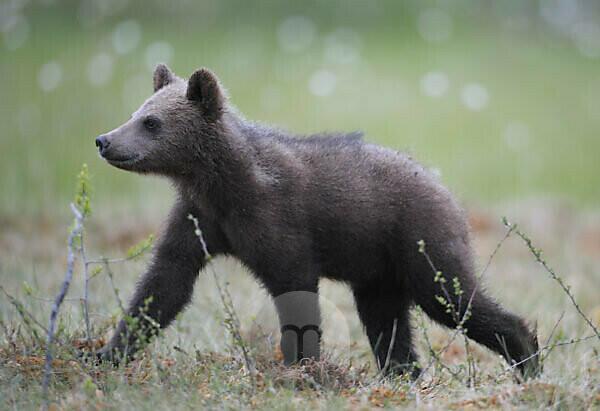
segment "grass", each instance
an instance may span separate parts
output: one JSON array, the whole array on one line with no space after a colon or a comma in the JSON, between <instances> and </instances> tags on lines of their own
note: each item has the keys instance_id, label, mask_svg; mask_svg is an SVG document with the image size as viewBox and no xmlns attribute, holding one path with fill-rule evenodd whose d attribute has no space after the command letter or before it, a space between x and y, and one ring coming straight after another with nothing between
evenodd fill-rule
<instances>
[{"instance_id":1,"label":"grass","mask_svg":"<svg viewBox=\"0 0 600 411\"><path fill-rule=\"evenodd\" d=\"M440 358L416 386L403 379L382 380L378 377L367 342L357 318L349 289L342 285L324 280L321 287L324 328L325 361L291 369L283 367L277 347L277 324L270 299L245 270L233 260L217 259L215 268L221 282L226 282L241 323L241 334L256 363L256 375L247 375L244 359L235 340L230 337L216 284L205 272L197 282L194 302L184 314L132 364L119 368L90 366L76 359L76 348L87 346L81 304L82 286L81 265L77 266L73 286L59 316L56 353L50 396L53 406L62 409L87 408L186 409L204 407L289 409L398 407L475 408L510 408L593 409L600 406L600 346L596 338L554 348L546 358L542 376L519 385L500 357L471 342L468 355L463 341L451 339L451 334L417 315L413 319L422 365L430 364L432 348ZM486 273L485 283L503 304L537 323L541 343L565 342L590 335L590 331L558 284L549 277L515 234L503 244ZM600 310L594 285L599 281L597 266L600 244L588 241L600 232L599 214L576 212L561 205L543 208L525 203L513 217L551 257L547 258L569 285L583 313L599 326ZM66 251L64 245L65 229L51 223L8 228L0 237L8 258L2 259L3 287L23 302L25 309L45 325L53 296L60 286ZM43 331L22 321L9 300L2 297L0 305L3 315L0 342L0 394L9 408L36 409L42 402L41 380L45 347ZM138 216L119 227L93 217L86 228L89 259L98 253L118 255L156 229L156 224ZM102 345L121 312L105 271L91 279L90 304L93 342ZM480 267L503 236L504 228L496 212L475 210L470 213ZM147 258L113 266L118 292L123 297L131 294L136 276L147 262ZM33 242L24 245L19 237L28 233ZM475 373L468 371L467 357L472 359ZM537 213L537 222L529 217Z\"/></svg>"},{"instance_id":2,"label":"grass","mask_svg":"<svg viewBox=\"0 0 600 411\"><path fill-rule=\"evenodd\" d=\"M455 27L449 41L430 45L417 34L416 23L421 3L384 2L379 12L363 3L313 3L309 10L298 3L207 2L193 9L175 1L169 10L133 0L95 25L79 25L76 1L53 6L29 5L24 12L30 27L29 39L17 50L0 49L0 123L0 276L3 288L23 303L26 310L45 325L64 274L73 179L84 161L92 173L94 211L85 228L88 256L119 256L152 233L157 233L172 199L168 184L158 179L131 175L107 166L98 157L92 140L99 134L120 125L151 92L151 69L144 60L148 45L164 40L174 47L170 67L185 77L200 65L214 69L230 92L232 102L250 118L276 124L302 134L326 130L365 130L367 140L408 152L440 171L442 180L468 205L478 263L482 266L504 233L501 216L518 223L545 252L545 258L568 283L583 313L600 326L599 283L600 229L599 138L600 119L598 61L581 56L572 44L533 23L520 29L508 29L499 18L461 6L450 8ZM204 273L198 281L193 304L138 360L125 368L91 367L74 358L75 348L85 344L81 302L82 286L81 265L76 265L74 283L61 310L57 331L60 342L50 392L53 409L165 409L232 408L309 409L394 407L407 408L600 409L600 347L596 339L554 348L547 358L543 375L525 384L516 384L504 362L479 345L469 344L477 375L469 381L465 343L457 338L440 356L444 366L436 364L415 387L408 381L378 379L368 344L358 320L350 292L345 286L327 281L322 282L325 362L291 369L282 368L276 347L277 327L271 300L235 260L217 259L216 271L223 283L227 281L243 336L258 364L255 379L248 378L240 352L224 325L226 318L214 280ZM558 284L551 279L515 235L504 243L485 276L486 287L506 306L538 324L541 342L569 341L591 333ZM41 376L45 346L43 332L27 325L8 298L0 293L0 409L38 409L42 403ZM105 272L91 279L89 303L94 340L102 344L119 316L119 307ZM307 15L315 25L317 35L306 51L286 54L278 44L277 31L286 16ZM450 342L449 332L415 315L414 322L422 365ZM359 59L348 65L324 57L329 34L348 27L358 38ZM140 44L124 56L115 53L111 37L116 24L133 18L142 28ZM113 267L119 294L125 300L148 261L147 257ZM105 85L94 87L87 78L88 62L100 52L113 58L113 74ZM470 111L461 101L461 89L471 82L483 85L489 93L489 103L482 111ZM430 71L444 72L450 84L441 98L427 97L421 90L422 77ZM41 66L55 60L62 68L62 80L56 89L44 93L37 83ZM334 73L337 85L329 96L319 97L309 92L309 80L319 69Z\"/></svg>"}]
</instances>

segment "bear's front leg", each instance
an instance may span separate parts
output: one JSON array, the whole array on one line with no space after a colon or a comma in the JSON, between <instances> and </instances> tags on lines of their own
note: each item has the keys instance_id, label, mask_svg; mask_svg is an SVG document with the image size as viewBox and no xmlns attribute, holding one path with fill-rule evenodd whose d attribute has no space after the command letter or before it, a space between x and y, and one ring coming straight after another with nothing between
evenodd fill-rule
<instances>
[{"instance_id":1,"label":"bear's front leg","mask_svg":"<svg viewBox=\"0 0 600 411\"><path fill-rule=\"evenodd\" d=\"M304 359L313 359L317 361L320 359L321 320L318 299L318 295L316 289L313 291L292 291L283 293L274 297L275 306L278 314L281 330L281 349L283 356L285 365L289 365L300 362Z\"/></svg>"},{"instance_id":2,"label":"bear's front leg","mask_svg":"<svg viewBox=\"0 0 600 411\"><path fill-rule=\"evenodd\" d=\"M173 209L165 231L158 242L153 260L147 271L140 280L130 304L125 318L121 320L110 342L98 353L99 359L116 363L130 359L134 353L150 341L160 328L167 327L175 317L191 300L194 283L205 262L199 239L195 236L193 223L186 218L190 214L194 214L193 210L178 203Z\"/></svg>"}]
</instances>

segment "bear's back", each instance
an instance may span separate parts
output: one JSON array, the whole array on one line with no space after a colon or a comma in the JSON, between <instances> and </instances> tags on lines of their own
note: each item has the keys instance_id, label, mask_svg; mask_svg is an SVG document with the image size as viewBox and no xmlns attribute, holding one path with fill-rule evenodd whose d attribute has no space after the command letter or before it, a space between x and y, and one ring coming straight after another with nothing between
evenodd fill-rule
<instances>
[{"instance_id":1,"label":"bear's back","mask_svg":"<svg viewBox=\"0 0 600 411\"><path fill-rule=\"evenodd\" d=\"M285 192L287 197L296 204L305 204L311 214L327 212L344 216L345 220L364 219L365 215L371 215L373 224L387 224L398 219L399 214L414 220L426 215L437 208L437 215L445 216L461 212L448 190L441 184L436 176L407 154L365 142L361 133L339 134L321 134L304 137L292 137L276 132L259 139L256 149L258 161L265 172L272 176L273 189Z\"/></svg>"}]
</instances>

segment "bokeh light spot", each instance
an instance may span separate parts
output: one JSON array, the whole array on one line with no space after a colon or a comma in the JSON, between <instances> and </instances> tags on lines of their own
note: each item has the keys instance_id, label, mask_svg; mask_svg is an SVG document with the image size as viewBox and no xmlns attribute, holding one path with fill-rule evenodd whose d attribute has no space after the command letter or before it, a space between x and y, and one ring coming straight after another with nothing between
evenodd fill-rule
<instances>
[{"instance_id":1,"label":"bokeh light spot","mask_svg":"<svg viewBox=\"0 0 600 411\"><path fill-rule=\"evenodd\" d=\"M128 20L118 24L112 34L112 44L115 52L122 55L126 54L134 50L138 45L141 39L141 26L134 20Z\"/></svg>"},{"instance_id":2,"label":"bokeh light spot","mask_svg":"<svg viewBox=\"0 0 600 411\"><path fill-rule=\"evenodd\" d=\"M303 51L309 47L313 41L316 34L316 28L313 22L305 16L293 16L284 20L279 27L277 35L280 47L285 51L294 53Z\"/></svg>"},{"instance_id":3,"label":"bokeh light spot","mask_svg":"<svg viewBox=\"0 0 600 411\"><path fill-rule=\"evenodd\" d=\"M483 85L476 83L472 83L466 85L461 91L461 100L464 105L470 110L475 111L480 111L484 109L488 105L489 101L489 94L487 90Z\"/></svg>"},{"instance_id":4,"label":"bokeh light spot","mask_svg":"<svg viewBox=\"0 0 600 411\"><path fill-rule=\"evenodd\" d=\"M106 53L99 53L92 57L88 64L87 71L87 76L89 83L93 86L97 87L105 85L109 82L112 77L113 72L114 60L110 54Z\"/></svg>"},{"instance_id":5,"label":"bokeh light spot","mask_svg":"<svg viewBox=\"0 0 600 411\"><path fill-rule=\"evenodd\" d=\"M422 93L430 97L440 97L446 94L449 88L449 81L447 76L445 73L437 71L425 73L420 82Z\"/></svg>"},{"instance_id":6,"label":"bokeh light spot","mask_svg":"<svg viewBox=\"0 0 600 411\"><path fill-rule=\"evenodd\" d=\"M327 70L319 70L312 74L309 80L309 89L312 94L321 97L329 96L334 92L336 85L337 81L337 77L331 72Z\"/></svg>"},{"instance_id":7,"label":"bokeh light spot","mask_svg":"<svg viewBox=\"0 0 600 411\"><path fill-rule=\"evenodd\" d=\"M45 63L40 69L38 73L38 83L41 89L46 92L49 92L57 88L60 84L62 80L63 75L63 71L61 65L55 61L50 61L52 62Z\"/></svg>"}]
</instances>

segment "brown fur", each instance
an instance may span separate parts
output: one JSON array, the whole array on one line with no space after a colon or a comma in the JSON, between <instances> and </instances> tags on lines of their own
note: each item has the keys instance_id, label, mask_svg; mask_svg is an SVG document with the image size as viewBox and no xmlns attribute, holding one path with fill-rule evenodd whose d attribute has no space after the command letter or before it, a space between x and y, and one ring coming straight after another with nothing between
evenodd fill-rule
<instances>
[{"instance_id":1,"label":"brown fur","mask_svg":"<svg viewBox=\"0 0 600 411\"><path fill-rule=\"evenodd\" d=\"M160 65L154 75L155 92L125 124L96 140L101 154L110 164L125 170L166 176L176 185L178 196L151 265L139 283L128 314L144 323L139 311L149 296L148 315L165 328L191 299L193 285L205 261L188 214L198 217L210 252L214 255L232 255L245 264L274 298L298 291L317 293L319 278L324 277L345 282L352 288L358 311L380 366L391 359L390 371L419 373L412 345L408 309L416 303L434 320L451 328L457 324L435 297L444 294L424 255L418 251L418 241L423 240L435 267L443 272L454 303L463 314L467 304L452 293L452 279L457 276L465 296L470 296L476 286L468 228L464 213L447 189L427 170L405 154L363 142L359 134L294 137L278 129L248 122L229 104L216 77L206 69L197 70L188 82L173 75L167 67ZM512 361L524 361L537 351L537 340L523 320L503 309L479 289L473 298L472 315L465 325L467 335ZM275 299L283 327L290 313L306 313L302 321L319 326L319 316L315 298ZM131 356L140 338L128 334L128 324L123 320L101 356L108 357L116 352ZM289 337L282 340L286 363L294 362L305 355L318 358L318 334L312 334L313 345L300 353L289 348ZM536 356L518 366L530 375L538 370ZM396 337L391 335L396 322Z\"/></svg>"}]
</instances>

